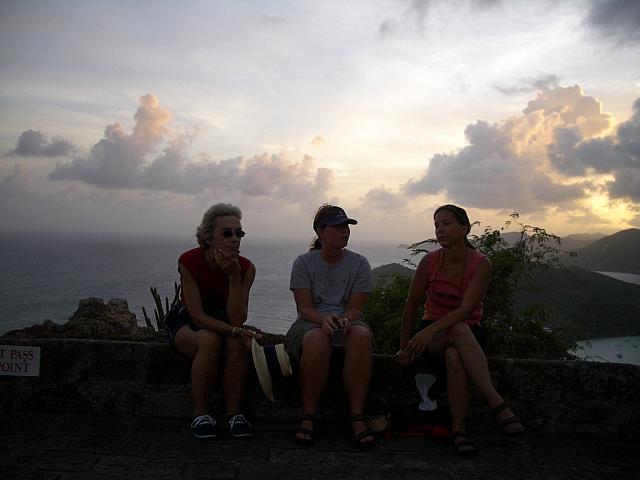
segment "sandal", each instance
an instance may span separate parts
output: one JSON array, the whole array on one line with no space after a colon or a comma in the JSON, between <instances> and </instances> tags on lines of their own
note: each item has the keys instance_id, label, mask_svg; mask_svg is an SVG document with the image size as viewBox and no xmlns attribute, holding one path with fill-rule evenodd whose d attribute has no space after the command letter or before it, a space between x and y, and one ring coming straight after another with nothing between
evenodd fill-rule
<instances>
[{"instance_id":1,"label":"sandal","mask_svg":"<svg viewBox=\"0 0 640 480\"><path fill-rule=\"evenodd\" d=\"M315 442L314 434L314 430L301 425L296 429L295 439L295 443L301 445L308 446L312 446ZM313 424L315 421L315 413L306 413L301 416L300 421L311 421ZM305 437L300 437L299 434L307 435Z\"/></svg>"},{"instance_id":2,"label":"sandal","mask_svg":"<svg viewBox=\"0 0 640 480\"><path fill-rule=\"evenodd\" d=\"M462 457L468 458L473 456L477 454L477 450L475 446L467 437L466 433L462 431L456 431L452 433L453 446L455 454ZM462 438L463 440L456 442L456 438Z\"/></svg>"},{"instance_id":3,"label":"sandal","mask_svg":"<svg viewBox=\"0 0 640 480\"><path fill-rule=\"evenodd\" d=\"M358 433L353 432L352 438L357 448L363 451L372 449L376 443L376 439L373 432L369 428L364 428L366 429ZM357 422L364 422L366 426L366 417L362 414L356 414L351 416L349 420L350 424ZM372 439L368 441L364 441L362 440L367 437L372 437Z\"/></svg>"},{"instance_id":4,"label":"sandal","mask_svg":"<svg viewBox=\"0 0 640 480\"><path fill-rule=\"evenodd\" d=\"M493 414L501 428L503 432L508 435L515 435L520 433L524 431L525 429L522 423L518 417L514 414L513 416L506 418L502 418L498 415L505 410L510 408L506 402L503 402L496 406L492 410Z\"/></svg>"}]
</instances>

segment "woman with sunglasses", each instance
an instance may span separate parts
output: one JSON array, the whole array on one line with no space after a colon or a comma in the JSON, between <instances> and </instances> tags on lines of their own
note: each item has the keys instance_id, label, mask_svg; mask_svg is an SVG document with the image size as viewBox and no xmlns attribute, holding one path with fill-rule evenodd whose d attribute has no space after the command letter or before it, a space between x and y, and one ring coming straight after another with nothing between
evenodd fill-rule
<instances>
[{"instance_id":1,"label":"woman with sunglasses","mask_svg":"<svg viewBox=\"0 0 640 480\"><path fill-rule=\"evenodd\" d=\"M220 203L212 206L206 211L195 233L199 246L184 253L179 257L178 268L181 279L181 306L171 311L167 319L167 329L170 341L178 351L192 358L191 376L194 407L194 418L191 424L192 434L198 438L215 438L218 434L217 422L209 413L209 398L222 363L222 383L230 431L233 437L244 438L253 436L252 427L240 410L248 371L248 356L249 340L257 334L243 327L247 317L249 292L255 277L256 270L251 261L240 255L240 242L245 233L242 229L240 208L232 205Z\"/></svg>"},{"instance_id":2,"label":"woman with sunglasses","mask_svg":"<svg viewBox=\"0 0 640 480\"><path fill-rule=\"evenodd\" d=\"M298 317L287 333L286 342L288 351L298 361L303 413L295 438L296 443L308 446L314 444L314 424L319 398L328 381L332 356L343 353L342 376L347 395L351 427L355 444L361 450L373 448L375 441L372 432L368 430L363 413L363 407L368 391L372 367L372 337L368 326L362 318L362 311L372 285L370 265L365 257L346 249L350 234L350 225L357 224L356 220L349 218L341 207L330 205L322 205L314 217L313 227L317 236L309 252L299 256L293 264L290 283L297 307Z\"/></svg>"},{"instance_id":3,"label":"woman with sunglasses","mask_svg":"<svg viewBox=\"0 0 640 480\"><path fill-rule=\"evenodd\" d=\"M396 355L397 362L403 365L411 364L417 356L425 352L432 356L443 358L446 369L447 391L451 413L454 450L459 455L470 456L476 453L475 447L467 437L466 424L469 402L470 380L486 398L504 432L508 434L515 434L524 431L523 425L507 405L492 384L484 350L485 344L480 323L482 318L482 303L490 281L492 268L490 259L474 249L467 237L472 226L465 210L455 205L444 205L435 210L434 221L436 238L441 248L424 256L417 267L405 305L401 329L400 348ZM417 312L420 306L424 306L423 320L417 333L413 331Z\"/></svg>"}]
</instances>

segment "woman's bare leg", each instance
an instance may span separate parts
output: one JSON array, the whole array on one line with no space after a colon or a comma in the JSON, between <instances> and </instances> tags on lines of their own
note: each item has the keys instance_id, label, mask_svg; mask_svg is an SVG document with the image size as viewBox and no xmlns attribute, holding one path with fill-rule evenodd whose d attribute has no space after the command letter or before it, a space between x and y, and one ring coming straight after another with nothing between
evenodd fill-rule
<instances>
[{"instance_id":1,"label":"woman's bare leg","mask_svg":"<svg viewBox=\"0 0 640 480\"><path fill-rule=\"evenodd\" d=\"M354 325L345 337L344 351L345 355L343 370L343 380L347 395L350 415L362 414L365 401L368 393L373 362L372 354L371 339L369 329L360 325ZM362 421L356 421L352 425L355 435L367 429L366 423ZM370 435L360 440L363 442L371 442L373 439Z\"/></svg>"},{"instance_id":2,"label":"woman's bare leg","mask_svg":"<svg viewBox=\"0 0 640 480\"><path fill-rule=\"evenodd\" d=\"M244 337L227 337L225 344L225 363L223 377L223 386L227 415L234 415L240 413L241 406L244 395L248 370L248 345Z\"/></svg>"},{"instance_id":3,"label":"woman's bare leg","mask_svg":"<svg viewBox=\"0 0 640 480\"><path fill-rule=\"evenodd\" d=\"M316 413L319 399L326 386L328 379L332 346L330 337L323 333L320 328L314 328L306 333L302 342L302 353L300 361L300 384L303 407L303 413ZM313 430L314 426L312 420L303 420L301 426ZM295 434L301 439L307 439L309 436L302 433Z\"/></svg>"},{"instance_id":4,"label":"woman's bare leg","mask_svg":"<svg viewBox=\"0 0 640 480\"><path fill-rule=\"evenodd\" d=\"M176 333L174 343L178 351L192 358L191 374L192 390L192 395L194 403L193 416L203 415L209 412L209 399L212 388L216 383L221 340L219 334L203 329L195 331L188 326L184 326Z\"/></svg>"},{"instance_id":5,"label":"woman's bare leg","mask_svg":"<svg viewBox=\"0 0 640 480\"><path fill-rule=\"evenodd\" d=\"M463 364L469 378L480 391L487 399L489 405L492 409L504 401L503 397L498 393L492 383L489 371L487 360L483 350L482 350L468 324L464 323L458 323L436 338L428 350L433 353L442 352L449 346L454 346L462 359ZM508 408L498 414L501 419L511 418L515 414Z\"/></svg>"},{"instance_id":6,"label":"woman's bare leg","mask_svg":"<svg viewBox=\"0 0 640 480\"><path fill-rule=\"evenodd\" d=\"M470 397L469 392L469 380L464 366L462 360L455 347L451 346L445 350L444 357L446 365L447 383L447 391L452 420L452 431L458 431L465 432Z\"/></svg>"}]
</instances>

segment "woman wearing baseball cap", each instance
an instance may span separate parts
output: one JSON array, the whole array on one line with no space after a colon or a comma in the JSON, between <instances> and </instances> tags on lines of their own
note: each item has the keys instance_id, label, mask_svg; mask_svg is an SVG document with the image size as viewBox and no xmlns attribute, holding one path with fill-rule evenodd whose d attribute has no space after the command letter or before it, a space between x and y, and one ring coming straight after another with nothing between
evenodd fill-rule
<instances>
[{"instance_id":1,"label":"woman wearing baseball cap","mask_svg":"<svg viewBox=\"0 0 640 480\"><path fill-rule=\"evenodd\" d=\"M296 443L311 446L314 442L314 423L319 399L328 381L332 356L344 354L342 376L348 399L350 421L355 445L362 450L373 448L376 439L367 427L363 413L363 406L368 392L372 366L372 333L362 317L363 307L372 288L371 268L365 257L346 248L350 235L350 225L355 225L358 221L348 217L342 208L332 205L323 205L316 212L313 223L313 228L317 236L308 252L299 256L293 263L290 284L296 303L298 316L286 335L287 349L298 362L303 411L301 422L295 437Z\"/></svg>"}]
</instances>

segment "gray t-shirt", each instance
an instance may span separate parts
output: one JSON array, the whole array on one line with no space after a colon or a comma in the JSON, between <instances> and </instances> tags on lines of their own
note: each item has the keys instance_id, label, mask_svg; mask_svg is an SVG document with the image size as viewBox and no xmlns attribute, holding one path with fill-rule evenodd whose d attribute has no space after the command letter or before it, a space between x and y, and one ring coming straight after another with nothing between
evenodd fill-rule
<instances>
[{"instance_id":1,"label":"gray t-shirt","mask_svg":"<svg viewBox=\"0 0 640 480\"><path fill-rule=\"evenodd\" d=\"M340 314L344 313L345 307L351 293L372 292L372 277L371 270L368 260L360 254L345 249L345 256L337 263L332 265L325 262L320 255L320 250L313 250L299 256L294 262L291 273L290 290L301 288L311 290L312 297L315 308L322 313L335 313Z\"/></svg>"}]
</instances>

